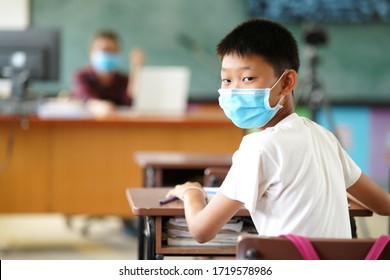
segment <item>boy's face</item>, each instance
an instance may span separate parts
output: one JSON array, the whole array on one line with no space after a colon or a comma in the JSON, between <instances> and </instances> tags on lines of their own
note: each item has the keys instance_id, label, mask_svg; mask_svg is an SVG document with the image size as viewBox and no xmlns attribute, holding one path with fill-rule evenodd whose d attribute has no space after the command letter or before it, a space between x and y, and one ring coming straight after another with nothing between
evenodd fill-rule
<instances>
[{"instance_id":1,"label":"boy's face","mask_svg":"<svg viewBox=\"0 0 390 280\"><path fill-rule=\"evenodd\" d=\"M275 74L272 66L268 63L259 55L248 55L241 57L237 54L229 54L222 57L221 80L221 88L226 89L265 88L271 88L279 78ZM282 82L281 80L271 91L269 101L271 106L277 104L280 99L281 86Z\"/></svg>"}]
</instances>

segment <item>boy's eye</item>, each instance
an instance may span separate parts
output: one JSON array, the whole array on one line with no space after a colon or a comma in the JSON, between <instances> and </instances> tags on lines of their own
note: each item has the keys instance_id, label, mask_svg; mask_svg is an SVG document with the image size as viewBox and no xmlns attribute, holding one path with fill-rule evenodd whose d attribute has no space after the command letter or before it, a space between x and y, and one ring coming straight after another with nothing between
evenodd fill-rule
<instances>
[{"instance_id":1,"label":"boy's eye","mask_svg":"<svg viewBox=\"0 0 390 280\"><path fill-rule=\"evenodd\" d=\"M251 77L246 77L242 80L245 82L248 82L253 80L255 78Z\"/></svg>"},{"instance_id":2,"label":"boy's eye","mask_svg":"<svg viewBox=\"0 0 390 280\"><path fill-rule=\"evenodd\" d=\"M231 82L231 80L227 79L222 79L222 83L227 84Z\"/></svg>"}]
</instances>

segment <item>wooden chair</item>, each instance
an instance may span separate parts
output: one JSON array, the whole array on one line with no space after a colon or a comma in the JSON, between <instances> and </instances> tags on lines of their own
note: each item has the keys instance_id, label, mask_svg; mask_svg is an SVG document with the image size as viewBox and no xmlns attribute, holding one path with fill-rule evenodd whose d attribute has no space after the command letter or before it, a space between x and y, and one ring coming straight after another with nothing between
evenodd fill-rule
<instances>
[{"instance_id":1,"label":"wooden chair","mask_svg":"<svg viewBox=\"0 0 390 280\"><path fill-rule=\"evenodd\" d=\"M304 259L303 257L296 247L289 239L282 237L262 237L255 235L244 234L240 236L236 248L236 259L275 260L300 260ZM370 239L336 239L314 238L308 238L318 255L319 259L324 260L364 260L372 247L376 240ZM385 260L390 260L390 243L387 243L380 256L378 259Z\"/></svg>"}]
</instances>

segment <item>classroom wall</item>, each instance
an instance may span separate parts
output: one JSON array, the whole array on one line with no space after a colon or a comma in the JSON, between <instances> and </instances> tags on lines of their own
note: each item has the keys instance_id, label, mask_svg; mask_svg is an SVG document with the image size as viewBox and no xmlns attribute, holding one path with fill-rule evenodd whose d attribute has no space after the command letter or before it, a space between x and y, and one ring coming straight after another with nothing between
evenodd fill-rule
<instances>
[{"instance_id":1,"label":"classroom wall","mask_svg":"<svg viewBox=\"0 0 390 280\"><path fill-rule=\"evenodd\" d=\"M339 140L341 144L351 157L364 173L372 179L386 191L390 191L390 108L385 106L373 106L359 105L355 106L349 105L335 105L328 108L321 108L318 113L317 122L333 132Z\"/></svg>"},{"instance_id":2,"label":"classroom wall","mask_svg":"<svg viewBox=\"0 0 390 280\"><path fill-rule=\"evenodd\" d=\"M62 51L61 80L57 83L35 83L34 89L55 93L62 89L69 90L73 72L87 63L87 48L90 36L100 28L114 28L120 35L123 43L122 68L127 71L128 50L132 47L142 47L148 54L147 65L188 65L193 73L190 88L190 97L194 100L211 100L216 101L219 84L219 62L215 54L215 46L223 36L239 23L250 18L248 0L199 0L195 1L181 0L165 0L161 1L151 0L82 0L31 0L31 26L52 26L62 29ZM328 24L322 25L329 34L329 43L317 50L321 61L318 70L319 76L323 86L325 96L331 100L353 102L359 101L364 102L390 103L390 56L387 52L390 48L390 25L382 23L370 24ZM303 39L305 24L286 24L298 40L302 58L301 79L304 79L307 68L305 64L305 43ZM303 89L302 95L307 96L307 91Z\"/></svg>"},{"instance_id":3,"label":"classroom wall","mask_svg":"<svg viewBox=\"0 0 390 280\"><path fill-rule=\"evenodd\" d=\"M59 84L61 88L68 89L71 82L73 72L87 63L87 48L91 35L101 28L111 28L118 32L122 40L123 51L121 69L128 70L128 50L133 47L140 47L144 49L148 57L146 64L151 65L186 65L191 67L191 97L198 99L215 99L219 85L219 63L214 50L217 43L230 29L247 18L246 1L226 0L215 0L211 1L199 0L195 1L169 0L158 1L154 0L112 0L69 0L65 1L57 0L32 0L32 26L55 26L61 28L63 37L62 78Z\"/></svg>"}]
</instances>

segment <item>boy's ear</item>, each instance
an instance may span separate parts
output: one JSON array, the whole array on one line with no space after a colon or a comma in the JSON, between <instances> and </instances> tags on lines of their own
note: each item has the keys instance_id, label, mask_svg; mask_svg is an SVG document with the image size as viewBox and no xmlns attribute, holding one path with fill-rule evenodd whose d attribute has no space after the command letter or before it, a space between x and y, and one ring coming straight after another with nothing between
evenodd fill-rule
<instances>
[{"instance_id":1,"label":"boy's ear","mask_svg":"<svg viewBox=\"0 0 390 280\"><path fill-rule=\"evenodd\" d=\"M297 84L298 80L298 75L296 71L292 69L290 69L285 73L285 77L283 78L282 89L282 93L286 95L292 92L295 88Z\"/></svg>"}]
</instances>

